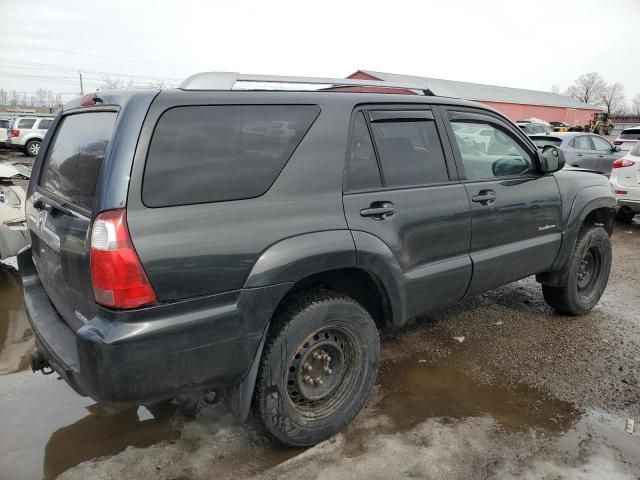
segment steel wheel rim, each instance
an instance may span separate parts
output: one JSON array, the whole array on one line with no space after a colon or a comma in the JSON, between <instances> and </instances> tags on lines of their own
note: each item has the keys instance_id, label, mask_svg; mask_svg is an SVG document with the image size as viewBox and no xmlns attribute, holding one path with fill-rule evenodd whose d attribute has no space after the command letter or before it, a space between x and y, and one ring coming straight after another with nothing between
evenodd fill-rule
<instances>
[{"instance_id":1,"label":"steel wheel rim","mask_svg":"<svg viewBox=\"0 0 640 480\"><path fill-rule=\"evenodd\" d=\"M585 254L580 261L577 272L577 283L578 291L582 292L590 290L598 279L601 268L602 258L598 248L592 247L585 252Z\"/></svg>"},{"instance_id":2,"label":"steel wheel rim","mask_svg":"<svg viewBox=\"0 0 640 480\"><path fill-rule=\"evenodd\" d=\"M37 155L39 151L40 144L38 143L32 143L29 147L30 153Z\"/></svg>"},{"instance_id":3,"label":"steel wheel rim","mask_svg":"<svg viewBox=\"0 0 640 480\"><path fill-rule=\"evenodd\" d=\"M290 359L285 376L287 391L287 398L290 408L299 416L309 419L325 418L338 410L348 397L358 379L358 373L361 369L362 358L356 347L358 343L354 335L340 327L325 327L311 334L299 345Z\"/></svg>"}]
</instances>

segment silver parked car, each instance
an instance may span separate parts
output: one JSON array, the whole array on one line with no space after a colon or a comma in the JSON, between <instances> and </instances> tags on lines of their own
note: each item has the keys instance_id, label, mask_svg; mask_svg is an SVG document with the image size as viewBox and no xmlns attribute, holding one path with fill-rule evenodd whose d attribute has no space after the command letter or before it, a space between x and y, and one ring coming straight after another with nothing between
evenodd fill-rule
<instances>
[{"instance_id":1,"label":"silver parked car","mask_svg":"<svg viewBox=\"0 0 640 480\"><path fill-rule=\"evenodd\" d=\"M16 255L23 248L29 245L29 237L27 233L24 204L26 192L26 186L30 173L29 169L22 165L13 165L6 163L0 163L0 260Z\"/></svg>"},{"instance_id":2,"label":"silver parked car","mask_svg":"<svg viewBox=\"0 0 640 480\"><path fill-rule=\"evenodd\" d=\"M12 148L21 150L27 155L32 157L36 156L39 151L40 145L49 127L53 121L52 117L25 116L15 119L8 132L7 146Z\"/></svg>"},{"instance_id":3,"label":"silver parked car","mask_svg":"<svg viewBox=\"0 0 640 480\"><path fill-rule=\"evenodd\" d=\"M5 119L0 119L0 148L3 148L7 146L6 143L8 136L8 132L10 121Z\"/></svg>"},{"instance_id":4,"label":"silver parked car","mask_svg":"<svg viewBox=\"0 0 640 480\"><path fill-rule=\"evenodd\" d=\"M600 135L583 132L554 132L553 134L541 135L529 135L530 138L536 146L540 149L547 145L552 145L558 147L564 151L566 160L566 165L593 170L607 175L611 174L613 162L618 159L623 157L625 152Z\"/></svg>"}]
</instances>

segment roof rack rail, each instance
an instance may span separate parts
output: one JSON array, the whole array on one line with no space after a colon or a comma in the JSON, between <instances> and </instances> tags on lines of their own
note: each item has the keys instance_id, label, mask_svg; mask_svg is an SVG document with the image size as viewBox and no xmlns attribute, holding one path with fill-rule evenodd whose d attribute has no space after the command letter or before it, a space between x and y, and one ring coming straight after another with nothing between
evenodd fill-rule
<instances>
[{"instance_id":1,"label":"roof rack rail","mask_svg":"<svg viewBox=\"0 0 640 480\"><path fill-rule=\"evenodd\" d=\"M336 87L371 87L393 89L405 89L421 95L433 95L432 91L420 85L404 83L375 80L345 79L313 77L300 77L242 74L235 72L201 72L193 75L184 80L178 88L184 90L221 90L225 91L236 90L289 90L314 91ZM271 88L264 88L269 84ZM315 85L319 88L310 88Z\"/></svg>"}]
</instances>

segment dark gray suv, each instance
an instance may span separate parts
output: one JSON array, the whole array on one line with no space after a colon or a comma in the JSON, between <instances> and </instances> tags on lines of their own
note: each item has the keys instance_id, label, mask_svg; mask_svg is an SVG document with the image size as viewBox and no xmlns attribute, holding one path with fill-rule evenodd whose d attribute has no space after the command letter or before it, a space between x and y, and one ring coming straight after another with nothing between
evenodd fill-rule
<instances>
[{"instance_id":1,"label":"dark gray suv","mask_svg":"<svg viewBox=\"0 0 640 480\"><path fill-rule=\"evenodd\" d=\"M597 303L607 283L611 264L610 236L616 202L606 177L587 172L563 170L563 152L550 145L540 152L520 129L496 111L476 103L434 96L416 86L371 81L250 76L208 73L191 76L178 90L104 91L71 102L56 117L36 159L28 191L27 216L33 246L19 255L26 306L39 348L32 360L33 370L55 371L79 393L112 405L148 404L187 393L218 391L243 421L251 410L273 436L286 445L310 446L338 432L359 412L375 381L380 354L377 329L396 329L426 311L534 274L548 303L564 314L585 314ZM483 131L480 144L473 133Z\"/></svg>"}]
</instances>

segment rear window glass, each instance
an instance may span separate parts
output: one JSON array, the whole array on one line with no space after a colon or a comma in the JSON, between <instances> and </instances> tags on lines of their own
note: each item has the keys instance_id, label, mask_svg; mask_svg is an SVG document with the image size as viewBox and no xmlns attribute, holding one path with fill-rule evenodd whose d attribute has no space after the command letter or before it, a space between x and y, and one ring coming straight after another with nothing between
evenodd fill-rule
<instances>
[{"instance_id":1,"label":"rear window glass","mask_svg":"<svg viewBox=\"0 0 640 480\"><path fill-rule=\"evenodd\" d=\"M107 146L111 138L116 117L116 112L91 112L72 115L64 117L46 154L39 183L41 187L74 205L86 210L91 210L99 175Z\"/></svg>"},{"instance_id":2,"label":"rear window glass","mask_svg":"<svg viewBox=\"0 0 640 480\"><path fill-rule=\"evenodd\" d=\"M39 129L48 129L50 126L53 120L51 119L45 119L41 120L38 126Z\"/></svg>"},{"instance_id":3,"label":"rear window glass","mask_svg":"<svg viewBox=\"0 0 640 480\"><path fill-rule=\"evenodd\" d=\"M17 128L21 128L28 129L32 128L35 123L36 119L20 119L17 125Z\"/></svg>"},{"instance_id":4,"label":"rear window glass","mask_svg":"<svg viewBox=\"0 0 640 480\"><path fill-rule=\"evenodd\" d=\"M546 137L530 137L530 138L537 147L543 147L548 145L559 146L562 144L562 140L560 138L554 137L548 137L544 136Z\"/></svg>"},{"instance_id":5,"label":"rear window glass","mask_svg":"<svg viewBox=\"0 0 640 480\"><path fill-rule=\"evenodd\" d=\"M629 139L640 140L640 129L627 129L622 131L619 138L622 139Z\"/></svg>"},{"instance_id":6,"label":"rear window glass","mask_svg":"<svg viewBox=\"0 0 640 480\"><path fill-rule=\"evenodd\" d=\"M310 105L235 105L231 106L197 106L172 108L163 114L156 126L150 146L143 180L143 201L147 206L154 207L182 205L252 198L263 194L269 189L319 113L319 107Z\"/></svg>"}]
</instances>

